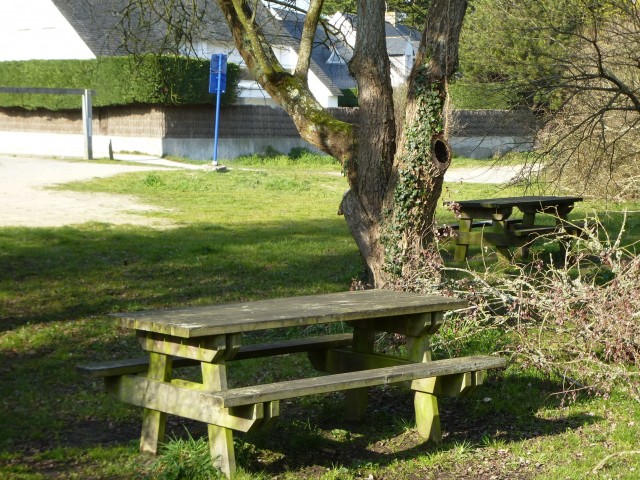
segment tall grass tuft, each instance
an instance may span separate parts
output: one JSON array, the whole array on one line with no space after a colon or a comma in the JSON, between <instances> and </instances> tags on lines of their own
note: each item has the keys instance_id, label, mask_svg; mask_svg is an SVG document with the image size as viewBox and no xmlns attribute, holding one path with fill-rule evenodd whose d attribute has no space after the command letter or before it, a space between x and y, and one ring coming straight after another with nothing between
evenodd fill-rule
<instances>
[{"instance_id":1,"label":"tall grass tuft","mask_svg":"<svg viewBox=\"0 0 640 480\"><path fill-rule=\"evenodd\" d=\"M158 457L152 465L150 478L157 480L201 480L222 479L224 477L220 471L214 467L211 457L208 442L206 438L195 439L189 434L186 439L182 439L176 438L164 445L164 449L162 455Z\"/></svg>"}]
</instances>

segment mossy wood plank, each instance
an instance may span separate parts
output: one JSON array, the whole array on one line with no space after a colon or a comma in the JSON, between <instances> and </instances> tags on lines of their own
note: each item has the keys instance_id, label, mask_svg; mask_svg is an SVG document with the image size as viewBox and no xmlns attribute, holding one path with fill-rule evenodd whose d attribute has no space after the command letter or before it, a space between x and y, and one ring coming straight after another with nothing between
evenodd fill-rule
<instances>
[{"instance_id":1,"label":"mossy wood plank","mask_svg":"<svg viewBox=\"0 0 640 480\"><path fill-rule=\"evenodd\" d=\"M431 312L419 314L392 316L370 320L351 322L354 327L359 327L372 330L378 332L382 331L392 333L396 333L413 337L417 337L436 333L440 327L443 321L443 312Z\"/></svg>"},{"instance_id":2,"label":"mossy wood plank","mask_svg":"<svg viewBox=\"0 0 640 480\"><path fill-rule=\"evenodd\" d=\"M483 383L484 371L475 371L473 372L466 372L458 374L442 376L435 378L413 380L410 384L410 388L413 390L426 393L431 393L438 396L453 397L463 396L468 394Z\"/></svg>"},{"instance_id":3,"label":"mossy wood plank","mask_svg":"<svg viewBox=\"0 0 640 480\"><path fill-rule=\"evenodd\" d=\"M481 245L485 244L500 247L516 247L522 245L522 240L513 236L511 233L502 233L482 231L475 232L459 232L455 242L460 245Z\"/></svg>"},{"instance_id":4,"label":"mossy wood plank","mask_svg":"<svg viewBox=\"0 0 640 480\"><path fill-rule=\"evenodd\" d=\"M525 227L521 228L513 229L513 234L519 237L535 236L539 236L554 233L561 233L557 227L553 226L534 226L530 227Z\"/></svg>"},{"instance_id":5,"label":"mossy wood plank","mask_svg":"<svg viewBox=\"0 0 640 480\"><path fill-rule=\"evenodd\" d=\"M241 346L235 355L231 360L241 360L253 358L322 350L347 346L352 344L352 334L346 333L287 340L264 344L246 345ZM77 366L78 370L92 377L103 377L141 373L147 371L149 366L149 357L139 357L139 358L90 363ZM199 365L200 361L177 357L173 357L173 369Z\"/></svg>"},{"instance_id":6,"label":"mossy wood plank","mask_svg":"<svg viewBox=\"0 0 640 480\"><path fill-rule=\"evenodd\" d=\"M241 360L245 359L277 355L298 353L342 347L351 345L354 335L350 333L310 337L273 342L268 344L243 345L232 360Z\"/></svg>"},{"instance_id":7,"label":"mossy wood plank","mask_svg":"<svg viewBox=\"0 0 640 480\"><path fill-rule=\"evenodd\" d=\"M421 437L429 440L437 444L442 443L442 437L440 421L439 409L436 396L426 393L416 392L414 399L414 405L416 420L416 426Z\"/></svg>"},{"instance_id":8,"label":"mossy wood plank","mask_svg":"<svg viewBox=\"0 0 640 480\"><path fill-rule=\"evenodd\" d=\"M126 375L121 377L112 377L105 379L107 390L123 402L138 406L235 430L246 432L250 430L256 422L263 418L263 407L262 403L230 409L222 408L219 399L212 396L210 392L195 390L149 379L139 376Z\"/></svg>"},{"instance_id":9,"label":"mossy wood plank","mask_svg":"<svg viewBox=\"0 0 640 480\"><path fill-rule=\"evenodd\" d=\"M346 391L346 399L344 415L345 419L352 421L361 421L365 418L368 401L368 388L357 388ZM365 354L373 352L376 338L376 332L367 328L366 324L363 328L356 325L354 329L354 336L352 349L356 352ZM365 322L355 322L358 323L367 323Z\"/></svg>"},{"instance_id":10,"label":"mossy wood plank","mask_svg":"<svg viewBox=\"0 0 640 480\"><path fill-rule=\"evenodd\" d=\"M502 358L486 356L474 356L441 360L424 363L420 363L324 376L255 386L245 387L219 392L210 393L212 399L217 400L221 406L229 407L297 397L372 386L388 384L424 378L435 377L460 373L467 371L476 371L503 367L507 364Z\"/></svg>"},{"instance_id":11,"label":"mossy wood plank","mask_svg":"<svg viewBox=\"0 0 640 480\"><path fill-rule=\"evenodd\" d=\"M333 374L350 372L369 369L383 368L414 363L409 360L386 354L356 352L350 349L344 348L337 348L324 351L312 352L309 353L309 358L313 366L316 370Z\"/></svg>"},{"instance_id":12,"label":"mossy wood plank","mask_svg":"<svg viewBox=\"0 0 640 480\"><path fill-rule=\"evenodd\" d=\"M157 409L145 408L143 415L142 427L140 443L140 452L156 455L160 444L164 442L165 429L166 423L166 413ZM172 359L164 355L151 353L149 358L150 362L148 377L160 382L166 382L170 380L172 373Z\"/></svg>"},{"instance_id":13,"label":"mossy wood plank","mask_svg":"<svg viewBox=\"0 0 640 480\"><path fill-rule=\"evenodd\" d=\"M122 326L129 328L188 338L270 329L366 319L444 311L466 307L467 303L463 300L435 295L426 295L417 293L375 289L369 290L265 300L240 303L116 314Z\"/></svg>"},{"instance_id":14,"label":"mossy wood plank","mask_svg":"<svg viewBox=\"0 0 640 480\"><path fill-rule=\"evenodd\" d=\"M570 196L521 196L517 197L506 197L486 199L446 202L458 204L464 211L471 208L492 209L510 207L516 207L523 211L531 209L535 211L542 211L546 209L553 209L573 206L575 202L582 201L584 197Z\"/></svg>"},{"instance_id":15,"label":"mossy wood plank","mask_svg":"<svg viewBox=\"0 0 640 480\"><path fill-rule=\"evenodd\" d=\"M204 362L213 362L222 358L226 355L229 342L226 335L218 335L210 337L198 338L180 338L167 336L153 332L138 331L137 336L142 349L148 352L154 352L166 355L192 359ZM229 350L233 354L235 345ZM236 338L235 334L228 337Z\"/></svg>"}]
</instances>

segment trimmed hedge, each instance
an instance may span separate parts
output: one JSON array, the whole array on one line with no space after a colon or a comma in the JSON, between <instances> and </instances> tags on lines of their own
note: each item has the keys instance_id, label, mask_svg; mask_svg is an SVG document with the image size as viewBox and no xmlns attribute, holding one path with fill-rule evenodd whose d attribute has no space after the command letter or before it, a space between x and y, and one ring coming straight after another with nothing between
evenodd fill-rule
<instances>
[{"instance_id":1,"label":"trimmed hedge","mask_svg":"<svg viewBox=\"0 0 640 480\"><path fill-rule=\"evenodd\" d=\"M358 92L356 87L352 89L342 89L341 91L344 96L338 97L338 107L359 107L358 100Z\"/></svg>"},{"instance_id":2,"label":"trimmed hedge","mask_svg":"<svg viewBox=\"0 0 640 480\"><path fill-rule=\"evenodd\" d=\"M96 94L93 98L93 105L98 107L107 106L141 104L171 105L192 104L207 104L213 102L216 96L208 93L209 73L209 60L184 57L149 55L146 56L106 57L93 60L37 60L0 62L0 86L46 88L75 88L95 90ZM0 95L0 107L21 107L27 109L42 108L52 110L75 109L80 108L80 100L73 95L4 94ZM222 97L222 105L231 105L237 97L239 70L237 64L227 64L227 91Z\"/></svg>"},{"instance_id":3,"label":"trimmed hedge","mask_svg":"<svg viewBox=\"0 0 640 480\"><path fill-rule=\"evenodd\" d=\"M449 92L452 104L455 109L462 110L497 110L510 109L518 103L518 99L513 92L507 89L505 83L479 83L462 81L458 80L449 84Z\"/></svg>"}]
</instances>

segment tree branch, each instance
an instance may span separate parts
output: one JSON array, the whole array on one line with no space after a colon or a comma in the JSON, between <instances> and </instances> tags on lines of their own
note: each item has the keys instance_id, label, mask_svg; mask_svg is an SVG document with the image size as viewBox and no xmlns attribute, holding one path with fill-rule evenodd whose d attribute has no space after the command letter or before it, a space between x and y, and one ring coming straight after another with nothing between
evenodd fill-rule
<instances>
[{"instance_id":1,"label":"tree branch","mask_svg":"<svg viewBox=\"0 0 640 480\"><path fill-rule=\"evenodd\" d=\"M324 0L311 0L310 5L305 18L298 55L298 60L295 68L294 75L306 84L314 40Z\"/></svg>"}]
</instances>

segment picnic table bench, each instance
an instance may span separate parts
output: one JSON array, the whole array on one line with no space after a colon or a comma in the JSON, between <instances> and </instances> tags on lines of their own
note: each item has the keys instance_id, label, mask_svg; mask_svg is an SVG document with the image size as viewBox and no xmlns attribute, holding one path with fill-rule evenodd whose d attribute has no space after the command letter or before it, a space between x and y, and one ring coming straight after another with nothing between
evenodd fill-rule
<instances>
[{"instance_id":1,"label":"picnic table bench","mask_svg":"<svg viewBox=\"0 0 640 480\"><path fill-rule=\"evenodd\" d=\"M492 245L507 258L511 258L509 248L519 248L523 257L527 257L528 247L532 241L543 236L581 235L586 226L582 222L569 222L568 215L573 209L576 202L582 201L582 197L566 196L519 196L488 199L444 202L455 206L460 223L454 227L456 246L453 261L460 262L465 260L469 245ZM545 214L554 216L554 225L535 224L538 214ZM522 218L509 218L516 208L522 213Z\"/></svg>"},{"instance_id":2,"label":"picnic table bench","mask_svg":"<svg viewBox=\"0 0 640 480\"><path fill-rule=\"evenodd\" d=\"M415 411L418 430L423 437L436 441L441 439L437 395L454 396L464 394L481 384L485 370L504 367L505 360L495 356L474 356L432 361L428 338L442 325L444 311L466 307L466 301L440 296L382 290L368 290L228 304L115 314L122 326L135 330L139 342L148 357L80 365L79 369L94 377L103 377L107 390L121 400L144 408L140 448L142 452L156 454L163 439L167 413L208 423L211 457L228 477L236 470L232 435L234 430L244 432L271 425L280 413L279 400L346 390L345 414L346 418L362 420L365 416L368 387L396 383L405 385L415 391ZM226 362L250 358L306 352L315 369L329 374L268 384L228 388ZM347 321L354 333L317 336L255 345L242 345L244 333L280 328L299 327ZM408 354L406 358L380 354L373 351L376 332L392 332L405 335ZM191 365L201 365L202 383L173 378L172 369Z\"/></svg>"}]
</instances>

